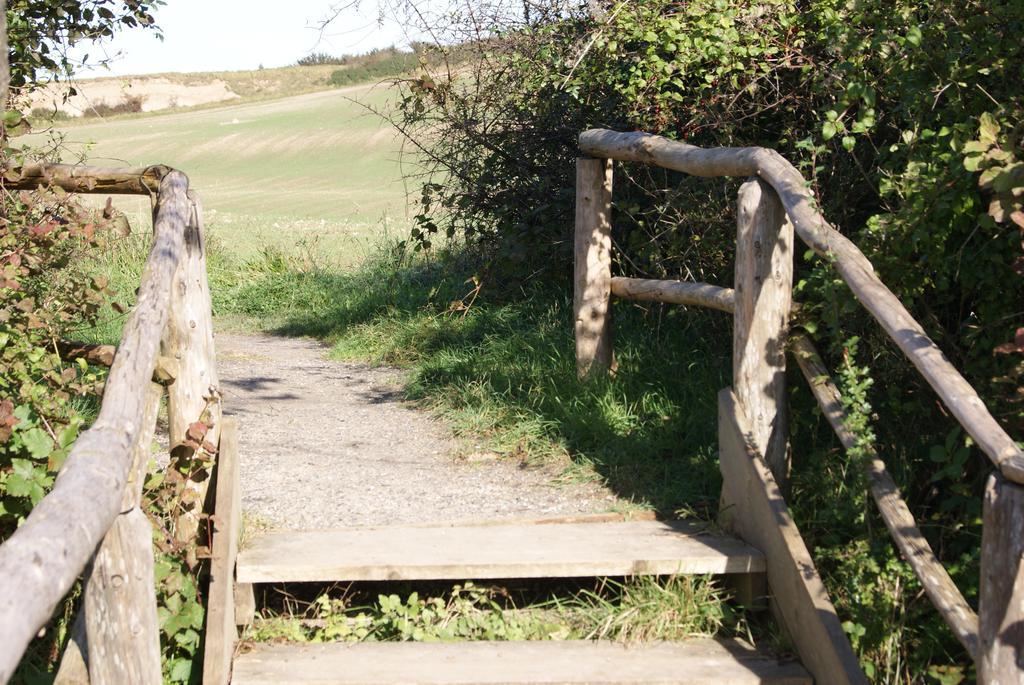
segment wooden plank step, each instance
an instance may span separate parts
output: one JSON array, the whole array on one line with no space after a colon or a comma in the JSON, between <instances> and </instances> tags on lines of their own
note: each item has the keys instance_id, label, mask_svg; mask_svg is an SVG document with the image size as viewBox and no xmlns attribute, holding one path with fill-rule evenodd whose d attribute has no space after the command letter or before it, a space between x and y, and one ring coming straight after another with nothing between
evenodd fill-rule
<instances>
[{"instance_id":1,"label":"wooden plank step","mask_svg":"<svg viewBox=\"0 0 1024 685\"><path fill-rule=\"evenodd\" d=\"M317 685L467 685L471 684L562 685L753 685L811 685L812 680L804 669L794 662L779 662L740 642L703 639L676 643L663 642L629 645L611 642L578 641L410 643L259 644L235 658L233 685L284 685L310 683Z\"/></svg>"},{"instance_id":2,"label":"wooden plank step","mask_svg":"<svg viewBox=\"0 0 1024 685\"><path fill-rule=\"evenodd\" d=\"M275 532L256 537L238 556L237 579L240 583L420 580L440 579L541 578L683 574L763 573L766 563L761 553L736 539L705 534L692 522L631 521L610 523L474 525L363 527L331 531Z\"/></svg>"}]
</instances>

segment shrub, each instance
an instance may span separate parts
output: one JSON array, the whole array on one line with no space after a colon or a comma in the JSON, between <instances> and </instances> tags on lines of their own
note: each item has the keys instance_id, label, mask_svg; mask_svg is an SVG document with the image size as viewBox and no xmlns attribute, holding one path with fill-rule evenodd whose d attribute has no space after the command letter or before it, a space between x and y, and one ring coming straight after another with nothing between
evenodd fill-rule
<instances>
[{"instance_id":1,"label":"shrub","mask_svg":"<svg viewBox=\"0 0 1024 685\"><path fill-rule=\"evenodd\" d=\"M329 83L334 86L341 86L370 81L396 76L412 71L420 65L420 57L416 53L399 51L392 49L376 52L357 60L347 60L345 68L333 71L329 79Z\"/></svg>"},{"instance_id":2,"label":"shrub","mask_svg":"<svg viewBox=\"0 0 1024 685\"><path fill-rule=\"evenodd\" d=\"M124 100L115 104L110 104L102 102L92 105L88 109L83 112L83 116L89 116L102 117L130 113L138 113L142 112L143 102L143 96L126 96Z\"/></svg>"},{"instance_id":3,"label":"shrub","mask_svg":"<svg viewBox=\"0 0 1024 685\"><path fill-rule=\"evenodd\" d=\"M82 362L66 362L58 355L56 342L97 321L104 311L112 294L105 277L90 274L90 256L107 244L108 231L104 223L63 195L24 192L13 196L4 190L0 222L0 543L10 535L48 491L80 431L93 417L105 375ZM59 649L61 630L51 630L31 647L24 668L45 668ZM69 621L71 600L62 605L63 621Z\"/></svg>"},{"instance_id":4,"label":"shrub","mask_svg":"<svg viewBox=\"0 0 1024 685\"><path fill-rule=\"evenodd\" d=\"M345 57L338 57L322 52L314 52L297 60L297 66L341 65L345 63Z\"/></svg>"},{"instance_id":5,"label":"shrub","mask_svg":"<svg viewBox=\"0 0 1024 685\"><path fill-rule=\"evenodd\" d=\"M471 60L458 70L427 67L428 76L404 82L395 122L422 149L429 179L423 186L412 239L427 248L439 234L461 239L481 256L485 283L506 283L512 293L524 279L545 276L566 284L570 256L576 138L587 127L642 130L703 146L765 145L779 150L803 170L826 216L864 250L882 276L1013 431L1024 429L1024 345L1022 228L1024 97L1015 82L1024 64L1024 49L1016 37L1024 26L1024 5L1014 2L782 0L754 3L656 1L637 4L594 3L567 13L552 5L537 17L488 17L475 27L456 23L448 34L490 36L461 46ZM970 600L976 593L980 492L989 464L935 404L931 391L862 310L825 260L796 254L803 322L823 343L848 395L863 395L865 418L931 540ZM859 465L837 457L827 427L812 417L813 400L795 393L795 508L867 668L880 680L910 679L964 662L966 657L919 591L867 502ZM703 180L634 165L617 165L613 232L618 273L730 283L735 240L734 195L739 181Z\"/></svg>"},{"instance_id":6,"label":"shrub","mask_svg":"<svg viewBox=\"0 0 1024 685\"><path fill-rule=\"evenodd\" d=\"M30 118L35 121L53 122L66 121L71 118L69 114L63 110L58 108L40 107L34 107L30 114Z\"/></svg>"}]
</instances>

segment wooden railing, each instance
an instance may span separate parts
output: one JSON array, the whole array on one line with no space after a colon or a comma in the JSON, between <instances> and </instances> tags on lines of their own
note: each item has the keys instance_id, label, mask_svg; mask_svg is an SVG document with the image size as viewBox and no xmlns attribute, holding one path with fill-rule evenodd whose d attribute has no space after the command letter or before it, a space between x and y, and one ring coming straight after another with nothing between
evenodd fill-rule
<instances>
[{"instance_id":1,"label":"wooden railing","mask_svg":"<svg viewBox=\"0 0 1024 685\"><path fill-rule=\"evenodd\" d=\"M80 663L93 683L162 683L151 524L141 506L142 485L150 459L158 407L166 391L171 448L182 444L189 424L201 420L210 427L205 440L218 446L222 423L214 350L201 206L183 173L162 166L117 170L51 165L6 170L2 183L6 190L56 186L73 193L119 193L149 195L154 203L153 239L137 293L137 302L126 323L108 376L99 414L93 426L78 438L52 488L0 550L0 683L9 681L30 641L51 618L57 606L85 571L83 611L75 628L77 646L84 647ZM186 485L194 494L194 505L177 516L174 533L180 541L195 538L207 479L202 477Z\"/></svg>"},{"instance_id":2,"label":"wooden railing","mask_svg":"<svg viewBox=\"0 0 1024 685\"><path fill-rule=\"evenodd\" d=\"M590 157L577 160L575 251L575 316L577 368L581 378L615 369L610 310L611 297L709 307L734 314L733 386L720 397L720 454L722 462L724 520L740 535L766 552L774 612L794 641L804 663L821 683L865 682L808 553L785 507L790 466L785 385L786 351L791 351L831 425L847 450L856 447L838 391L807 334L788 330L792 298L794 234L829 262L923 376L995 467L985 492L979 612L975 614L933 552L880 457L872 451L865 460L872 494L892 537L939 612L976 663L981 684L1024 682L1024 564L1024 453L994 419L972 387L952 365L897 298L877 277L870 262L852 242L832 228L819 212L801 174L776 151L758 147L704 149L649 134L591 130L579 136L580 150ZM750 177L739 190L735 290L701 283L612 277L611 236L612 160L646 163L694 175Z\"/></svg>"}]
</instances>

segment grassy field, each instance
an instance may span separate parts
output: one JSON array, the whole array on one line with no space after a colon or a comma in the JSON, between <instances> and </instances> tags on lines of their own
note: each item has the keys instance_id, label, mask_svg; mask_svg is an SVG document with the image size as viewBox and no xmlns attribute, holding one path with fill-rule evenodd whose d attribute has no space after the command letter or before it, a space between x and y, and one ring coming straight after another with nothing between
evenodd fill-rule
<instances>
[{"instance_id":1,"label":"grassy field","mask_svg":"<svg viewBox=\"0 0 1024 685\"><path fill-rule=\"evenodd\" d=\"M167 164L186 171L205 204L209 236L225 245L233 255L246 259L268 246L287 250L301 244L317 243L317 253L347 265L356 261L381 234L405 232L406 196L400 161L400 141L391 128L365 107L386 108L390 93L385 86L365 85L306 94L269 101L253 102L193 111L96 121L69 126L63 131L71 159L83 154L91 164L108 166ZM148 203L122 198L118 204L140 228L148 224Z\"/></svg>"}]
</instances>

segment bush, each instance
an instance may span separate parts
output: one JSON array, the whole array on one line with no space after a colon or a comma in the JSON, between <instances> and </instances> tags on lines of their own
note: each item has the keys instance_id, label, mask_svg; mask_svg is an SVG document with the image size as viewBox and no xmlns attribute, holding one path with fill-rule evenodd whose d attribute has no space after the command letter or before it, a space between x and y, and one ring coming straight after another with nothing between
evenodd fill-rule
<instances>
[{"instance_id":1,"label":"bush","mask_svg":"<svg viewBox=\"0 0 1024 685\"><path fill-rule=\"evenodd\" d=\"M119 114L135 113L139 113L143 111L143 96L126 96L122 102L114 104L110 104L102 102L90 106L87 110L83 111L83 116L87 117L91 116L100 117L111 116Z\"/></svg>"},{"instance_id":2,"label":"bush","mask_svg":"<svg viewBox=\"0 0 1024 685\"><path fill-rule=\"evenodd\" d=\"M1016 38L1024 25L1021 3L888 0L738 3L658 0L639 4L596 3L567 14L554 7L531 20L488 17L483 22L504 29L485 40L461 45L470 60L461 70L431 69L426 77L404 83L395 123L423 149L428 174L412 238L427 248L438 234L460 239L481 255L485 283L507 283L511 293L527 278L547 277L568 285L577 134L590 127L643 130L702 146L762 145L778 149L804 171L826 216L861 247L882 276L991 405L995 414L1011 432L1024 429L1024 346L1022 229L1024 94L1015 86L1024 63L1024 48ZM990 466L932 399L931 391L862 310L825 260L797 254L797 296L805 303L803 324L822 341L848 395L862 395L861 411L931 541L970 600L976 593L980 493ZM802 391L794 394L795 508L867 669L884 682L952 672L967 658L927 602L869 506L859 464L837 457L829 429L812 416L813 401ZM728 283L732 280L735 228L733 205L738 181L696 179L635 165L617 165L614 214L617 273ZM487 35L456 24L451 35Z\"/></svg>"},{"instance_id":3,"label":"bush","mask_svg":"<svg viewBox=\"0 0 1024 685\"><path fill-rule=\"evenodd\" d=\"M36 107L31 110L30 116L31 120L37 121L50 122L67 121L72 117L66 112L58 108L40 107Z\"/></svg>"},{"instance_id":4,"label":"bush","mask_svg":"<svg viewBox=\"0 0 1024 685\"><path fill-rule=\"evenodd\" d=\"M297 66L308 66L337 65L344 64L346 57L338 57L322 52L316 52L301 58L297 62Z\"/></svg>"},{"instance_id":5,"label":"bush","mask_svg":"<svg viewBox=\"0 0 1024 685\"><path fill-rule=\"evenodd\" d=\"M328 82L334 86L341 86L381 79L400 75L411 71L420 66L420 56L413 52L404 52L392 49L377 51L358 59L347 59L344 63L346 67L332 72Z\"/></svg>"},{"instance_id":6,"label":"bush","mask_svg":"<svg viewBox=\"0 0 1024 685\"><path fill-rule=\"evenodd\" d=\"M81 428L93 418L104 375L82 362L65 362L58 354L56 342L97 321L112 294L105 278L88 273L89 256L106 243L107 229L65 196L24 192L13 196L5 192L0 217L0 542L5 541L49 490ZM27 670L45 670L60 646L63 630L50 630L31 647L16 681ZM71 600L63 604L56 621L70 621Z\"/></svg>"}]
</instances>

